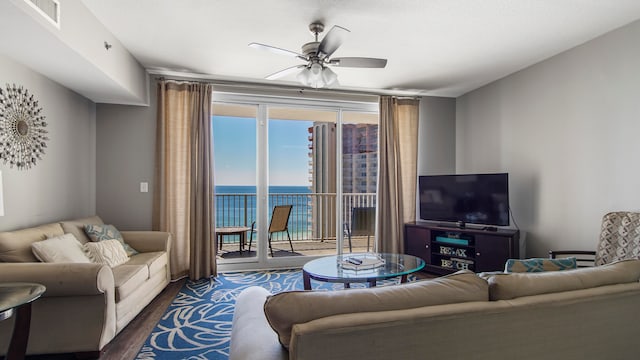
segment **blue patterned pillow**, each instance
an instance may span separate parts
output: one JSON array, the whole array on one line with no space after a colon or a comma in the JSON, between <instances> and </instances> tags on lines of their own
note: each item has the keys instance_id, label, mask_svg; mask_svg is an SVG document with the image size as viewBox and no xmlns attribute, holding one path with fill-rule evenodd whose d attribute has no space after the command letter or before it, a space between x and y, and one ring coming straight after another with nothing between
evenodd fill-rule
<instances>
[{"instance_id":1,"label":"blue patterned pillow","mask_svg":"<svg viewBox=\"0 0 640 360\"><path fill-rule=\"evenodd\" d=\"M84 230L88 237L94 242L106 240L115 239L119 241L123 245L128 257L139 253L129 245L125 243L123 238L121 234L113 225L95 224L84 225Z\"/></svg>"},{"instance_id":2,"label":"blue patterned pillow","mask_svg":"<svg viewBox=\"0 0 640 360\"><path fill-rule=\"evenodd\" d=\"M521 260L517 259L508 259L506 263L504 272L533 272L556 271L568 270L577 268L576 257L568 257L566 258L551 259L545 258L534 258Z\"/></svg>"}]
</instances>

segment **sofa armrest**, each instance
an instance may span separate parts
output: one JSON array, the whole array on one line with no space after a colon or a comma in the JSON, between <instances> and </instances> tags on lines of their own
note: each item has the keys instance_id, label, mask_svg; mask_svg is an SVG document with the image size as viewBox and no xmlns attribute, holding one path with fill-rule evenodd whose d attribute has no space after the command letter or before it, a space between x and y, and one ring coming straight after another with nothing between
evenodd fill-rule
<instances>
[{"instance_id":1,"label":"sofa armrest","mask_svg":"<svg viewBox=\"0 0 640 360\"><path fill-rule=\"evenodd\" d=\"M120 231L124 241L136 250L140 252L147 252L164 251L169 252L171 241L171 235L169 232L153 231Z\"/></svg>"},{"instance_id":2,"label":"sofa armrest","mask_svg":"<svg viewBox=\"0 0 640 360\"><path fill-rule=\"evenodd\" d=\"M265 289L261 287L253 286L242 291L237 297L235 311L233 317L229 356L229 360L284 360L289 358L288 353L279 343L277 334L270 326L267 320L263 309L266 298L271 294Z\"/></svg>"},{"instance_id":3,"label":"sofa armrest","mask_svg":"<svg viewBox=\"0 0 640 360\"><path fill-rule=\"evenodd\" d=\"M116 312L114 278L111 268L107 265L88 263L0 263L0 281L21 282L35 282L45 286L46 290L42 298L33 303L28 347L27 354L66 353L73 352L92 352L100 350L116 336ZM0 322L0 349L7 348L7 342L12 332L12 320Z\"/></svg>"},{"instance_id":4,"label":"sofa armrest","mask_svg":"<svg viewBox=\"0 0 640 360\"><path fill-rule=\"evenodd\" d=\"M42 284L47 288L44 297L65 296L73 296L96 295L114 291L114 279L112 271L107 265L88 263L0 263L0 282L30 282Z\"/></svg>"}]
</instances>

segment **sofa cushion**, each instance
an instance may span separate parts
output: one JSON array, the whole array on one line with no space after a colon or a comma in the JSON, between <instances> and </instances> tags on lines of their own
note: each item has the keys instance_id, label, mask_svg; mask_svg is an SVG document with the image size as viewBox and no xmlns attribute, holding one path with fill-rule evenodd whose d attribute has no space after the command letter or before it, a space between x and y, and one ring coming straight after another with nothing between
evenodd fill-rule
<instances>
[{"instance_id":1,"label":"sofa cushion","mask_svg":"<svg viewBox=\"0 0 640 360\"><path fill-rule=\"evenodd\" d=\"M141 265L133 265L125 264L113 268L113 273L116 293L115 300L117 303L122 299L124 299L138 288L142 286L145 281L149 278L149 274L147 266Z\"/></svg>"},{"instance_id":2,"label":"sofa cushion","mask_svg":"<svg viewBox=\"0 0 640 360\"><path fill-rule=\"evenodd\" d=\"M89 263L91 262L84 250L83 247L72 234L65 234L63 235L32 243L31 245L33 253L37 259L43 262L52 263Z\"/></svg>"},{"instance_id":3,"label":"sofa cushion","mask_svg":"<svg viewBox=\"0 0 640 360\"><path fill-rule=\"evenodd\" d=\"M492 300L507 300L525 296L536 295L592 288L607 285L635 282L640 280L640 260L634 259L632 260L624 260L602 266L563 271L540 272L534 273L516 273L494 274L488 278L490 298Z\"/></svg>"},{"instance_id":4,"label":"sofa cushion","mask_svg":"<svg viewBox=\"0 0 640 360\"><path fill-rule=\"evenodd\" d=\"M577 269L577 261L575 257L568 257L566 258L559 258L555 259L543 258L517 259L508 259L505 265L504 272L510 273L511 272L532 272L555 271L560 271L573 269Z\"/></svg>"},{"instance_id":5,"label":"sofa cushion","mask_svg":"<svg viewBox=\"0 0 640 360\"><path fill-rule=\"evenodd\" d=\"M37 262L39 261L32 252L31 244L37 241L41 241L51 237L59 236L65 234L59 223L53 223L20 230L5 232L0 232L0 262Z\"/></svg>"},{"instance_id":6,"label":"sofa cushion","mask_svg":"<svg viewBox=\"0 0 640 360\"><path fill-rule=\"evenodd\" d=\"M88 224L84 226L84 231L91 240L91 241L95 242L114 239L118 240L122 245L129 257L130 256L139 253L125 242L120 232L113 225L101 224Z\"/></svg>"},{"instance_id":7,"label":"sofa cushion","mask_svg":"<svg viewBox=\"0 0 640 360\"><path fill-rule=\"evenodd\" d=\"M123 264L129 260L129 258L122 244L117 239L108 240L97 242L89 242L83 245L84 248L92 262L101 264L105 264L111 267L114 267Z\"/></svg>"},{"instance_id":8,"label":"sofa cushion","mask_svg":"<svg viewBox=\"0 0 640 360\"><path fill-rule=\"evenodd\" d=\"M148 267L150 277L159 271L166 271L164 267L168 266L168 258L166 252L162 251L163 252L152 252L140 253L136 255L131 256L126 264L129 265L144 265Z\"/></svg>"},{"instance_id":9,"label":"sofa cushion","mask_svg":"<svg viewBox=\"0 0 640 360\"><path fill-rule=\"evenodd\" d=\"M425 306L476 301L488 301L488 287L487 282L468 270L463 270L454 274L431 280L426 280L405 284L363 289L353 289L341 291L297 291L285 292L268 297L264 307L265 314L270 325L278 334L279 340L282 345L288 348L293 325L307 322L332 315L354 313L416 308Z\"/></svg>"},{"instance_id":10,"label":"sofa cushion","mask_svg":"<svg viewBox=\"0 0 640 360\"><path fill-rule=\"evenodd\" d=\"M64 221L60 223L65 233L72 233L76 238L79 241L83 244L90 241L89 237L85 234L84 229L84 225L89 224L104 224L101 218L97 216L93 216L91 217L83 218L75 220L68 221Z\"/></svg>"}]
</instances>

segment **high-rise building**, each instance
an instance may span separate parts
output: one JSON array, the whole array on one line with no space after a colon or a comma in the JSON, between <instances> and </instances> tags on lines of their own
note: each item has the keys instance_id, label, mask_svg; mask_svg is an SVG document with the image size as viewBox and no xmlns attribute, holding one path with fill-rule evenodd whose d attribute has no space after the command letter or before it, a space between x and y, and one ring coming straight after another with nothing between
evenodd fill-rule
<instances>
[{"instance_id":1,"label":"high-rise building","mask_svg":"<svg viewBox=\"0 0 640 360\"><path fill-rule=\"evenodd\" d=\"M375 193L377 184L378 150L378 126L371 124L344 124L342 134L342 185L344 193ZM316 122L309 130L309 150L309 167L311 190L315 193L332 193L336 191L335 169L336 165L336 137L335 124Z\"/></svg>"},{"instance_id":2,"label":"high-rise building","mask_svg":"<svg viewBox=\"0 0 640 360\"><path fill-rule=\"evenodd\" d=\"M310 139L309 150L310 164L311 190L314 193L336 193L336 126L334 123L314 122L313 126L309 128Z\"/></svg>"},{"instance_id":3,"label":"high-rise building","mask_svg":"<svg viewBox=\"0 0 640 360\"><path fill-rule=\"evenodd\" d=\"M336 232L335 227L335 216L329 216L335 213L335 205L333 201L336 198L324 194L336 194L336 126L334 123L318 122L314 122L313 126L309 128L310 137L309 150L309 168L311 184L310 188L312 193L317 194L312 197L311 209L312 208L310 221L313 237L321 239L335 237Z\"/></svg>"},{"instance_id":4,"label":"high-rise building","mask_svg":"<svg viewBox=\"0 0 640 360\"><path fill-rule=\"evenodd\" d=\"M343 193L375 193L377 184L378 150L378 126L370 124L345 124L343 127L342 139L343 149L342 159L343 173Z\"/></svg>"},{"instance_id":5,"label":"high-rise building","mask_svg":"<svg viewBox=\"0 0 640 360\"><path fill-rule=\"evenodd\" d=\"M357 193L376 193L377 189L378 145L378 126L374 124L344 124L342 128L342 190L345 195ZM336 194L336 127L335 123L315 122L309 129L309 158L310 188L313 194ZM312 201L312 211L311 220L314 237L325 238L335 236L335 216L325 216L329 214L334 214L335 204L328 195L315 195ZM324 219L317 222L316 219Z\"/></svg>"}]
</instances>

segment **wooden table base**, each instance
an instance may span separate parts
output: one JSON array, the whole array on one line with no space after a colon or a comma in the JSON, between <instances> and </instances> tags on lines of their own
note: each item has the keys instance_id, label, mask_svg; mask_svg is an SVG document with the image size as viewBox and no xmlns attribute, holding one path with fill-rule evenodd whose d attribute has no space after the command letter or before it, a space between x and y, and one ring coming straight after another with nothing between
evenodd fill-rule
<instances>
[{"instance_id":1,"label":"wooden table base","mask_svg":"<svg viewBox=\"0 0 640 360\"><path fill-rule=\"evenodd\" d=\"M31 303L27 303L20 306L15 309L15 319L12 337L5 360L21 360L25 358L30 329L31 313Z\"/></svg>"}]
</instances>

